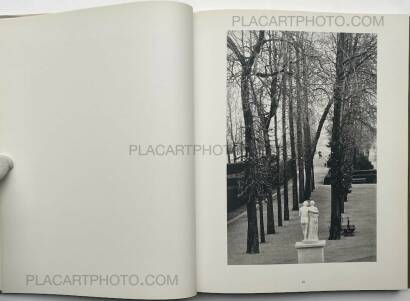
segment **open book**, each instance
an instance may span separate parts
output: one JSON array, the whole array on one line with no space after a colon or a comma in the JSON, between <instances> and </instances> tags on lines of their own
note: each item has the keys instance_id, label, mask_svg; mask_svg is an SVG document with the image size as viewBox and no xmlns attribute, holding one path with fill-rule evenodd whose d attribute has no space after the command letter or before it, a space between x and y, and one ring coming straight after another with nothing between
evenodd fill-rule
<instances>
[{"instance_id":1,"label":"open book","mask_svg":"<svg viewBox=\"0 0 410 301\"><path fill-rule=\"evenodd\" d=\"M13 158L14 167L0 185L1 223L1 290L6 293L31 293L150 299L191 297L198 292L231 293L259 293L343 290L394 290L407 288L407 202L409 17L397 15L354 15L269 11L209 11L194 13L188 5L170 2L143 2L71 12L0 20L0 152Z\"/></svg>"}]
</instances>

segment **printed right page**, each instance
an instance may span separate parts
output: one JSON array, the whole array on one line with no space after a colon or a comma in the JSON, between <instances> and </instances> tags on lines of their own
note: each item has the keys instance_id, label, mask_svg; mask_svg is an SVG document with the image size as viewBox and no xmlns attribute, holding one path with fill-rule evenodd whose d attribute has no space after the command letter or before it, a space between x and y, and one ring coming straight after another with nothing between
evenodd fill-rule
<instances>
[{"instance_id":1,"label":"printed right page","mask_svg":"<svg viewBox=\"0 0 410 301\"><path fill-rule=\"evenodd\" d=\"M341 290L394 290L407 288L407 194L409 17L397 15L358 15L238 10L201 12L194 15L195 101L195 143L203 149L196 157L197 279L198 291L222 293L256 293Z\"/></svg>"}]
</instances>

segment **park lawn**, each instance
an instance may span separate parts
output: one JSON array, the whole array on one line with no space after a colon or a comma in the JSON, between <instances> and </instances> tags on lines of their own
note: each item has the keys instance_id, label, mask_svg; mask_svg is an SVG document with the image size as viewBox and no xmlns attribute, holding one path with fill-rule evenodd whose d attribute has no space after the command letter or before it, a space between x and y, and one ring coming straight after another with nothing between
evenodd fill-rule
<instances>
[{"instance_id":1,"label":"park lawn","mask_svg":"<svg viewBox=\"0 0 410 301\"><path fill-rule=\"evenodd\" d=\"M376 261L376 184L358 184L353 186L352 193L348 195L349 200L345 205L345 214L350 217L350 223L356 225L355 237L343 237L337 241L328 241L325 250L325 262L348 262ZM294 247L295 242L302 240L302 234L299 220L298 211L290 211L290 221L285 221L282 227L277 227L277 205L275 196L274 203L276 230L277 233L273 235L266 235L266 243L260 245L260 254L246 254L246 243L247 219L245 214L228 225L228 264L233 265L276 264L284 264L297 263L297 253ZM326 185L322 185L318 183L315 190L312 194L312 199L315 200L320 211L319 224L319 238L322 240L327 240L330 222L330 186ZM266 224L266 204L264 207L264 219ZM292 197L290 188L289 199L291 208Z\"/></svg>"}]
</instances>

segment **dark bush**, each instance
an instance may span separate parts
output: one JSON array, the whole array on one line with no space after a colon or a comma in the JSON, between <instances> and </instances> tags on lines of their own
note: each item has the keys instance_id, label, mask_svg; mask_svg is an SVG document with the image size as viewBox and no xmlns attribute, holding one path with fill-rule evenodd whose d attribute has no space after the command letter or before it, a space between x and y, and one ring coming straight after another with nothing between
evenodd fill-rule
<instances>
[{"instance_id":1,"label":"dark bush","mask_svg":"<svg viewBox=\"0 0 410 301\"><path fill-rule=\"evenodd\" d=\"M367 170L374 169L374 168L373 164L369 161L368 157L363 154L364 153L359 153L354 157L353 164L353 169L356 170Z\"/></svg>"}]
</instances>

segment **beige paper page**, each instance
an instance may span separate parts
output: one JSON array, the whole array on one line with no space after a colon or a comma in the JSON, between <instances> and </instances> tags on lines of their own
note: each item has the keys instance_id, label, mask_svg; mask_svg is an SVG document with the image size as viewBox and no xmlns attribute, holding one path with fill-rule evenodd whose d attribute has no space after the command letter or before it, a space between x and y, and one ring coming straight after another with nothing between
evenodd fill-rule
<instances>
[{"instance_id":1,"label":"beige paper page","mask_svg":"<svg viewBox=\"0 0 410 301\"><path fill-rule=\"evenodd\" d=\"M0 64L2 71L0 77L0 151L12 155L16 166L1 186L2 292L80 295L106 297L150 299L190 297L196 293L195 273L193 159L189 156L153 156L135 152L129 155L129 145L193 144L192 61L192 9L184 4L155 2L123 5L65 13L0 21Z\"/></svg>"},{"instance_id":2,"label":"beige paper page","mask_svg":"<svg viewBox=\"0 0 410 301\"><path fill-rule=\"evenodd\" d=\"M269 235L266 244L260 244L261 252L257 254L246 254L246 211L227 224L227 153L196 156L197 265L198 291L222 293L257 293L305 291L407 289L407 169L408 55L409 51L408 16L384 16L383 26L359 26L313 25L297 26L283 23L269 24L272 17L285 19L291 16L313 17L321 14L289 12L236 10L199 12L194 15L195 91L195 143L202 145L226 145L227 97L236 97L227 93L227 56L230 52L227 47L227 33L232 30L237 30L235 43L246 50L246 45L240 45L241 30L266 30L285 31L373 33L377 35L377 148L377 184L362 184L375 196L374 203L368 208L369 215L363 214L363 220L358 219L356 210L352 215L352 221L359 226L355 237L342 239L347 241L345 257L352 251L348 246L365 232L376 235L373 239L375 248L362 250L373 254L368 258L354 258L354 262L345 261L310 264L298 264L295 243L303 238L296 211L291 213L293 218L282 227L277 227L277 234ZM327 241L324 252L328 259L338 252L335 241ZM274 263L277 258L265 256L280 253L290 260ZM329 231L323 226L320 239L327 240ZM329 223L323 209L319 215L319 220ZM283 239L290 247L275 243L274 239ZM321 183L321 189L330 195L330 189ZM296 228L294 237L290 233L286 238L286 232ZM319 204L319 210L327 206L322 200ZM351 20L352 15L343 15L346 20ZM271 250L268 246L275 246L280 249ZM233 252L228 248L238 246ZM248 47L246 56L251 55ZM239 91L235 96L240 99ZM363 198L370 194L363 193Z\"/></svg>"}]
</instances>

